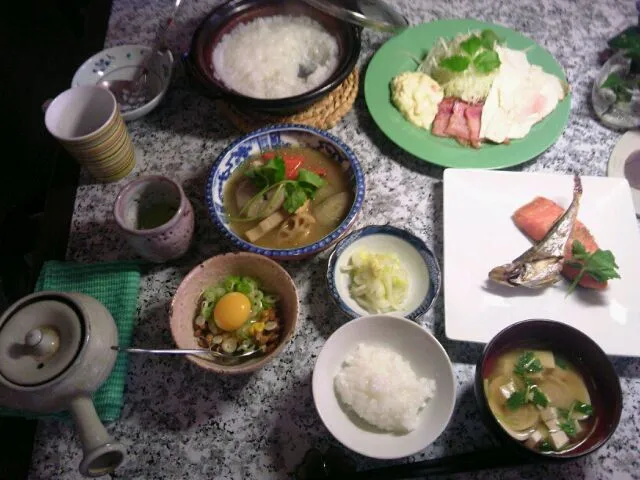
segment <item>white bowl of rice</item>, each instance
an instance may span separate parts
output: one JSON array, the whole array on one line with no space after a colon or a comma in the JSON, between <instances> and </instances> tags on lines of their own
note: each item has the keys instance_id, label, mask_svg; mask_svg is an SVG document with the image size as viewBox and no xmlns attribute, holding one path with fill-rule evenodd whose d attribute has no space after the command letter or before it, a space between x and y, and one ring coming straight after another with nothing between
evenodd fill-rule
<instances>
[{"instance_id":1,"label":"white bowl of rice","mask_svg":"<svg viewBox=\"0 0 640 480\"><path fill-rule=\"evenodd\" d=\"M389 315L372 315L350 321L332 334L323 347L317 359L313 374L312 385L314 401L319 415L327 428L343 445L360 454L377 459L396 459L416 454L435 441L447 426L455 405L455 378L450 360L445 350L435 337L419 325L409 320Z\"/></svg>"}]
</instances>

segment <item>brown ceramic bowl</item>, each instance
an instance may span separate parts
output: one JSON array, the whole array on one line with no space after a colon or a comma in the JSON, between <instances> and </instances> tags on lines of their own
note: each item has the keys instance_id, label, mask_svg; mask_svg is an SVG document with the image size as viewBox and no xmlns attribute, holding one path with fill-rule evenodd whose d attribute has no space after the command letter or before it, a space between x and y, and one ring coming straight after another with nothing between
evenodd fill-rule
<instances>
[{"instance_id":1,"label":"brown ceramic bowl","mask_svg":"<svg viewBox=\"0 0 640 480\"><path fill-rule=\"evenodd\" d=\"M212 257L197 266L183 279L172 300L170 311L170 326L172 335L177 347L185 349L200 348L194 335L194 320L199 299L203 290L221 281L228 275L241 275L259 279L267 292L279 295L278 311L284 325L280 342L276 349L265 355L253 357L241 363L230 365L192 355L186 356L190 361L207 370L222 374L240 374L252 372L262 367L279 354L294 335L298 316L298 297L296 288L290 276L280 265L266 257L251 253L229 253Z\"/></svg>"},{"instance_id":2,"label":"brown ceramic bowl","mask_svg":"<svg viewBox=\"0 0 640 480\"><path fill-rule=\"evenodd\" d=\"M594 452L606 443L616 429L620 419L622 407L622 395L619 379L610 360L600 347L590 338L580 331L563 323L547 320L526 320L514 324L499 332L486 346L483 353L476 366L475 381L475 395L483 420L492 433L507 447L526 460L560 462L574 459ZM500 425L490 410L484 390L484 378L488 377L500 355L516 348L530 348L550 350L559 354L579 370L586 382L596 416L596 424L594 430L586 440L567 452L551 453L543 453L530 449L510 436Z\"/></svg>"},{"instance_id":3,"label":"brown ceramic bowl","mask_svg":"<svg viewBox=\"0 0 640 480\"><path fill-rule=\"evenodd\" d=\"M340 85L353 70L359 57L361 45L360 33L361 28L333 17L298 0L231 0L220 5L210 12L197 29L193 37L190 50L185 59L186 70L199 88L207 95L223 98L240 107L280 114L291 113L301 110L325 96ZM339 47L339 59L337 68L327 80L317 87L303 94L279 99L262 99L245 96L233 90L233 85L226 85L217 77L212 65L212 53L222 37L239 24L249 22L257 18L284 14L307 16L319 22L337 40Z\"/></svg>"}]
</instances>

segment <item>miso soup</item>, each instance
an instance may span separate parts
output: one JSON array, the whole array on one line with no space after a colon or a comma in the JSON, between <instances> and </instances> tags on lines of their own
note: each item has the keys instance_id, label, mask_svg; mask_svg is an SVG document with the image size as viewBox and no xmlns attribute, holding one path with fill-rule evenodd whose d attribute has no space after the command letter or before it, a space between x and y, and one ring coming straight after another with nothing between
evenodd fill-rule
<instances>
[{"instance_id":1,"label":"miso soup","mask_svg":"<svg viewBox=\"0 0 640 480\"><path fill-rule=\"evenodd\" d=\"M353 203L353 191L348 176L339 164L319 151L306 147L290 147L265 152L250 158L233 173L224 191L224 204L232 231L245 240L257 246L274 249L289 249L309 245L325 237L337 228L347 215Z\"/></svg>"},{"instance_id":2,"label":"miso soup","mask_svg":"<svg viewBox=\"0 0 640 480\"><path fill-rule=\"evenodd\" d=\"M551 351L518 349L503 354L498 358L492 371L484 381L484 390L490 409L499 423L510 435L530 448L541 452L560 453L565 452L575 447L587 438L593 430L595 415L586 383L581 373L572 365Z\"/></svg>"}]
</instances>

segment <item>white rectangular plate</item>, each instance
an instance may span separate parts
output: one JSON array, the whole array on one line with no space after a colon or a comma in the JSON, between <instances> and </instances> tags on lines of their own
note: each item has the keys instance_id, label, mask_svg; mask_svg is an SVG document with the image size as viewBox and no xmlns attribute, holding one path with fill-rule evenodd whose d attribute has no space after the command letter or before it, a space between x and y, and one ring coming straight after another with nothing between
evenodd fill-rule
<instances>
[{"instance_id":1,"label":"white rectangular plate","mask_svg":"<svg viewBox=\"0 0 640 480\"><path fill-rule=\"evenodd\" d=\"M549 288L541 289L511 288L489 283L487 275L491 268L510 262L530 247L531 243L512 221L511 216L517 209L537 196L547 197L566 208L572 200L573 181L570 175L447 169L444 174L444 285L446 334L450 339L485 343L510 324L527 319L548 319L564 322L582 331L598 343L606 353L613 355L640 356L640 236L628 184L626 179L582 176L583 194L578 217L587 227L603 250L611 250L615 256L621 279L610 280L608 289L601 292L579 288L566 298L569 282L564 280Z\"/></svg>"}]
</instances>

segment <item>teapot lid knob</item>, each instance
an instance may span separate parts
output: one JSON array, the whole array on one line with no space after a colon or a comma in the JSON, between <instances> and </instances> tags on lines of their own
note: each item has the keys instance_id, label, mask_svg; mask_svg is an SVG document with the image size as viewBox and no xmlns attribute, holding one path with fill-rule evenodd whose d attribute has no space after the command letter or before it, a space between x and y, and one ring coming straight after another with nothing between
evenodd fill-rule
<instances>
[{"instance_id":1,"label":"teapot lid knob","mask_svg":"<svg viewBox=\"0 0 640 480\"><path fill-rule=\"evenodd\" d=\"M32 351L34 355L41 357L48 356L56 353L60 344L59 334L53 329L48 327L44 327L40 328L36 328L29 330L25 336L25 345Z\"/></svg>"}]
</instances>

